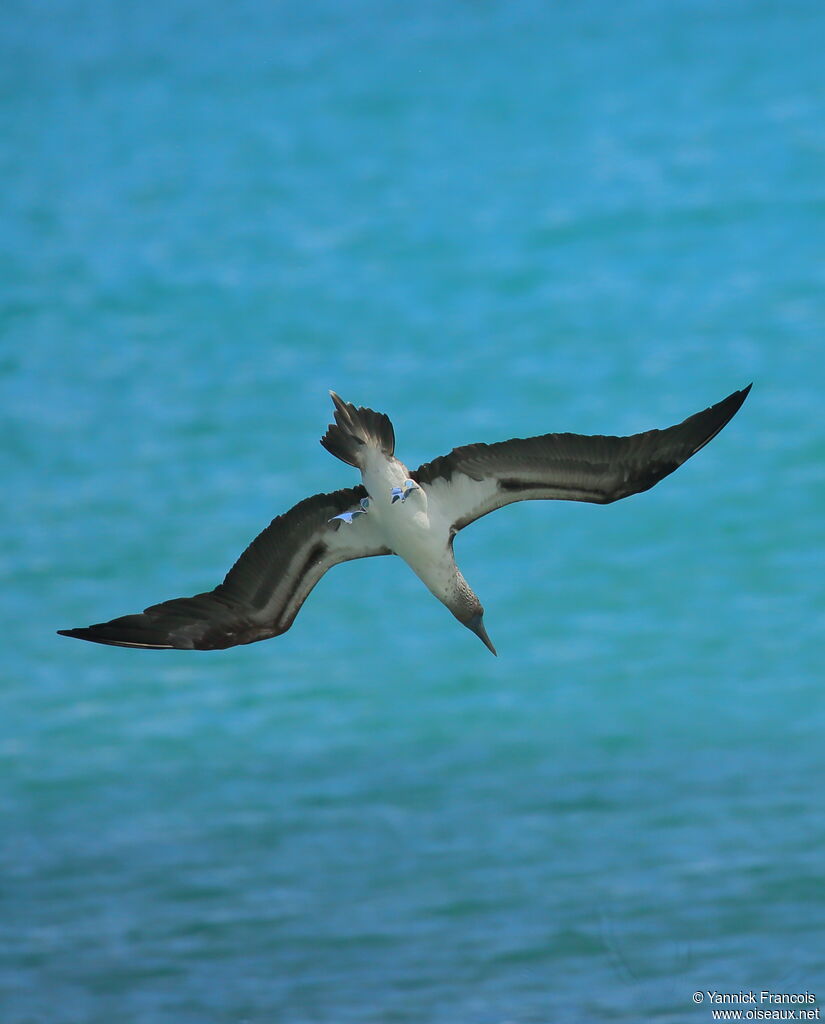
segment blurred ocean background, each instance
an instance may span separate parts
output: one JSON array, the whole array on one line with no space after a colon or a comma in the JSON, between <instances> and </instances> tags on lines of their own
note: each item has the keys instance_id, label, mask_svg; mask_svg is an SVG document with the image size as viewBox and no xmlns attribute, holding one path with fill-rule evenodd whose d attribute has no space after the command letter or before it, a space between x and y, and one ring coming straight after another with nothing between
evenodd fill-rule
<instances>
[{"instance_id":1,"label":"blurred ocean background","mask_svg":"<svg viewBox=\"0 0 825 1024\"><path fill-rule=\"evenodd\" d=\"M693 990L825 991L825 425L825 100L822 0L374 2L8 0L0 24L0 574L0 1019L3 1024L563 1024L710 1021ZM654 490L609 507L525 502L475 524L455 544L465 574L482 599L498 660L456 623L397 559L364 560L334 569L313 592L290 633L274 641L214 654L136 652L68 641L54 631L138 610L155 601L211 588L267 521L306 495L356 482L317 442L332 414L327 389L392 415L400 454L411 466L467 442L547 432L628 433L676 422L754 380L744 409L705 451Z\"/></svg>"}]
</instances>

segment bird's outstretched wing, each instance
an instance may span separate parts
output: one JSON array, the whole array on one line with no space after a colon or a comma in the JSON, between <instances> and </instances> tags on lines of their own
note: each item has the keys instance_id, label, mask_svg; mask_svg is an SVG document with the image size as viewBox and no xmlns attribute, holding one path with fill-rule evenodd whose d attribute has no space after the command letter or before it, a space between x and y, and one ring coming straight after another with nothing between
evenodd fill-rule
<instances>
[{"instance_id":1,"label":"bird's outstretched wing","mask_svg":"<svg viewBox=\"0 0 825 1024\"><path fill-rule=\"evenodd\" d=\"M391 553L374 537L369 515L360 515L350 524L331 518L357 506L366 493L363 485L326 494L318 494L300 502L273 522L248 546L220 585L210 592L153 605L142 612L83 628L58 631L63 635L110 645L160 649L220 649L274 637L288 630L309 592L330 567L348 560Z\"/></svg>"},{"instance_id":2,"label":"bird's outstretched wing","mask_svg":"<svg viewBox=\"0 0 825 1024\"><path fill-rule=\"evenodd\" d=\"M606 504L652 487L707 444L731 419L745 400L751 385L672 427L623 437L558 433L491 444L480 443L464 446L419 467L410 477L436 497L456 532L493 510L516 501L531 499L566 499Z\"/></svg>"}]
</instances>

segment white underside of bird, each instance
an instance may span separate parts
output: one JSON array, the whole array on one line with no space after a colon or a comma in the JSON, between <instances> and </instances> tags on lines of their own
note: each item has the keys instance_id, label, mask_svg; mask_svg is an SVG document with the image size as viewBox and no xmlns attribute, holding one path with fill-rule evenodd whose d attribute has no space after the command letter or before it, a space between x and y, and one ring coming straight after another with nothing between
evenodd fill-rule
<instances>
[{"instance_id":1,"label":"white underside of bird","mask_svg":"<svg viewBox=\"0 0 825 1024\"><path fill-rule=\"evenodd\" d=\"M364 454L362 480L369 497L369 522L362 525L362 530L369 533L374 543L383 545L402 558L429 590L448 607L457 603L463 608L461 596L473 594L456 564L452 544L454 517L451 512L451 503L445 503L437 488L423 488L411 482L409 469L399 460L375 448L369 448ZM470 626L482 639L492 652L496 653L481 621L483 610L479 604L470 617L477 616L477 621ZM394 500L394 496L411 484L402 500Z\"/></svg>"}]
</instances>

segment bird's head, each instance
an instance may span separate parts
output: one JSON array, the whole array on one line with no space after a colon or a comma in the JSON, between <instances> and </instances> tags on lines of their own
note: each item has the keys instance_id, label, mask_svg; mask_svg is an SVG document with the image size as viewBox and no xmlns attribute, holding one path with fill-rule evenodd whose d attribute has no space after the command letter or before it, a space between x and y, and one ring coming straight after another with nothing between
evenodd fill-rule
<instances>
[{"instance_id":1,"label":"bird's head","mask_svg":"<svg viewBox=\"0 0 825 1024\"><path fill-rule=\"evenodd\" d=\"M484 610L482 604L461 575L458 573L457 587L451 603L449 607L456 618L465 626L477 635L491 652L497 656L497 652L488 635L483 623Z\"/></svg>"}]
</instances>

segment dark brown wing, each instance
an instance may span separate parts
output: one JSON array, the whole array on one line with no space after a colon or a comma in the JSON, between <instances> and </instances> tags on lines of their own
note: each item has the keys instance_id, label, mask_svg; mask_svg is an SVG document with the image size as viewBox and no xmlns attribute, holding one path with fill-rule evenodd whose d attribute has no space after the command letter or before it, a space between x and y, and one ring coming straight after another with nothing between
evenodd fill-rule
<instances>
[{"instance_id":1,"label":"dark brown wing","mask_svg":"<svg viewBox=\"0 0 825 1024\"><path fill-rule=\"evenodd\" d=\"M516 501L531 499L560 499L608 503L652 487L707 444L732 418L746 398L751 385L675 426L623 437L564 433L509 440L489 445L482 443L464 446L421 466L410 476L434 496L445 510L456 531L495 509Z\"/></svg>"},{"instance_id":2,"label":"dark brown wing","mask_svg":"<svg viewBox=\"0 0 825 1024\"><path fill-rule=\"evenodd\" d=\"M110 645L160 649L221 649L277 636L289 628L311 589L329 568L346 560L391 553L373 537L369 515L358 515L351 524L329 521L332 517L357 506L367 491L361 486L307 498L276 519L248 546L220 585L212 591L187 598L178 598L151 606L141 613L128 615L88 627L58 631L63 635Z\"/></svg>"}]
</instances>

